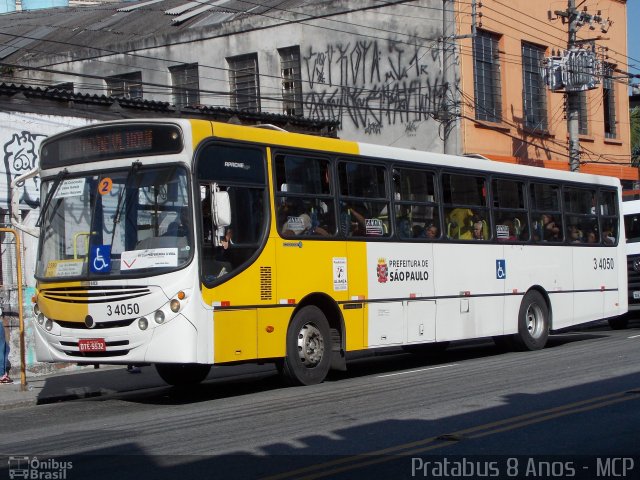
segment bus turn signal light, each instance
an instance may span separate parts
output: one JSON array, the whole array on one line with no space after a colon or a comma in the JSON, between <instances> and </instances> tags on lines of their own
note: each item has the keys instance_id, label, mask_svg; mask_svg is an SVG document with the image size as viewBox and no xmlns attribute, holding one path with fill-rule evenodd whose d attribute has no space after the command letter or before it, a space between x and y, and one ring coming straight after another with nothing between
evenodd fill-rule
<instances>
[{"instance_id":1,"label":"bus turn signal light","mask_svg":"<svg viewBox=\"0 0 640 480\"><path fill-rule=\"evenodd\" d=\"M272 333L274 331L274 327L270 325L266 326L266 332L268 333Z\"/></svg>"}]
</instances>

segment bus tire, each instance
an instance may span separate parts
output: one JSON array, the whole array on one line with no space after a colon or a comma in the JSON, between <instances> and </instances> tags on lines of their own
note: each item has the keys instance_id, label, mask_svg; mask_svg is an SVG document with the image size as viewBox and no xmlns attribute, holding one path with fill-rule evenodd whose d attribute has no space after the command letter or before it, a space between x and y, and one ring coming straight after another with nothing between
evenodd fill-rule
<instances>
[{"instance_id":1,"label":"bus tire","mask_svg":"<svg viewBox=\"0 0 640 480\"><path fill-rule=\"evenodd\" d=\"M516 347L521 350L538 350L544 348L547 342L549 334L549 310L546 302L541 293L535 290L530 290L524 297L520 307L518 321L518 332L515 337Z\"/></svg>"},{"instance_id":2,"label":"bus tire","mask_svg":"<svg viewBox=\"0 0 640 480\"><path fill-rule=\"evenodd\" d=\"M318 307L311 305L302 308L293 318L288 329L286 344L286 356L282 362L282 375L290 385L312 385L321 383L325 378L330 368L332 351L330 328L324 314Z\"/></svg>"},{"instance_id":3,"label":"bus tire","mask_svg":"<svg viewBox=\"0 0 640 480\"><path fill-rule=\"evenodd\" d=\"M628 328L629 320L629 318L628 313L627 315L623 315L618 317L608 319L608 322L611 329L616 330L622 330Z\"/></svg>"},{"instance_id":4,"label":"bus tire","mask_svg":"<svg viewBox=\"0 0 640 480\"><path fill-rule=\"evenodd\" d=\"M210 371L212 365L204 364L155 364L158 375L168 384L174 386L186 386L198 384L206 378Z\"/></svg>"}]
</instances>

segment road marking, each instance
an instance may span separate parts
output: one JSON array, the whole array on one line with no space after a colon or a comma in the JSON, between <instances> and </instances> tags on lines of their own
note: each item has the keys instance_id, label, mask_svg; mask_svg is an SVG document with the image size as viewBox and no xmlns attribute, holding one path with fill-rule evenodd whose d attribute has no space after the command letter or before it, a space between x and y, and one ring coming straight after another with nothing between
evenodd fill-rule
<instances>
[{"instance_id":1,"label":"road marking","mask_svg":"<svg viewBox=\"0 0 640 480\"><path fill-rule=\"evenodd\" d=\"M628 339L630 339L639 338L640 336L640 335L636 335L628 337Z\"/></svg>"},{"instance_id":2,"label":"road marking","mask_svg":"<svg viewBox=\"0 0 640 480\"><path fill-rule=\"evenodd\" d=\"M382 378L402 375L427 371L445 368L447 368L459 365L460 364L448 364L450 365L446 365L433 367L422 369L409 371L390 374L380 375L376 377L378 378Z\"/></svg>"},{"instance_id":3,"label":"road marking","mask_svg":"<svg viewBox=\"0 0 640 480\"><path fill-rule=\"evenodd\" d=\"M629 400L638 399L638 396L628 395L636 389L633 389L575 402L544 410L537 411L476 426L465 429L383 449L326 462L263 478L262 480L281 480L295 478L301 478L307 480L329 477L342 472L359 469L364 467L397 460L399 455L409 456L449 446L465 439L475 439L543 422L564 416L588 411Z\"/></svg>"}]
</instances>

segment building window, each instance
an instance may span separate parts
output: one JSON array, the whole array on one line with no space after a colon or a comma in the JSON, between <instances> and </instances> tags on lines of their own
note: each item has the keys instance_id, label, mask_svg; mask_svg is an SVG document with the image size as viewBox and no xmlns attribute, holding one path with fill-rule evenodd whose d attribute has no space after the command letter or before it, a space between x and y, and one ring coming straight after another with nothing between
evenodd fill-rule
<instances>
[{"instance_id":1,"label":"building window","mask_svg":"<svg viewBox=\"0 0 640 480\"><path fill-rule=\"evenodd\" d=\"M303 116L302 88L300 58L300 51L298 46L278 49L280 58L282 85L283 111L284 115Z\"/></svg>"},{"instance_id":2,"label":"building window","mask_svg":"<svg viewBox=\"0 0 640 480\"><path fill-rule=\"evenodd\" d=\"M199 87L198 66L197 62L192 64L185 64L174 66L169 68L171 74L173 98L175 106L180 108L186 106L200 104L199 93Z\"/></svg>"},{"instance_id":3,"label":"building window","mask_svg":"<svg viewBox=\"0 0 640 480\"><path fill-rule=\"evenodd\" d=\"M527 43L522 43L523 94L523 109L524 123L525 127L538 131L546 132L548 129L547 114L546 88L541 72L542 64L545 54L545 48Z\"/></svg>"},{"instance_id":4,"label":"building window","mask_svg":"<svg viewBox=\"0 0 640 480\"><path fill-rule=\"evenodd\" d=\"M589 135L588 114L588 98L586 91L581 91L577 93L577 107L579 119L579 127L578 131L580 135Z\"/></svg>"},{"instance_id":5,"label":"building window","mask_svg":"<svg viewBox=\"0 0 640 480\"><path fill-rule=\"evenodd\" d=\"M604 68L603 91L604 128L606 138L616 138L617 134L616 127L615 90L615 84L613 78L614 66L610 64L605 64Z\"/></svg>"},{"instance_id":6,"label":"building window","mask_svg":"<svg viewBox=\"0 0 640 480\"><path fill-rule=\"evenodd\" d=\"M231 107L239 110L256 112L260 112L260 98L258 72L257 54L251 54L227 58L229 69L230 86L231 96Z\"/></svg>"},{"instance_id":7,"label":"building window","mask_svg":"<svg viewBox=\"0 0 640 480\"><path fill-rule=\"evenodd\" d=\"M121 74L116 76L108 77L105 79L107 87L107 95L110 96L119 98L140 99L143 97L142 81L142 76L141 72L134 72L126 74Z\"/></svg>"},{"instance_id":8,"label":"building window","mask_svg":"<svg viewBox=\"0 0 640 480\"><path fill-rule=\"evenodd\" d=\"M474 68L475 119L493 122L501 122L502 116L501 88L499 54L499 36L482 30L478 30L473 42Z\"/></svg>"}]
</instances>

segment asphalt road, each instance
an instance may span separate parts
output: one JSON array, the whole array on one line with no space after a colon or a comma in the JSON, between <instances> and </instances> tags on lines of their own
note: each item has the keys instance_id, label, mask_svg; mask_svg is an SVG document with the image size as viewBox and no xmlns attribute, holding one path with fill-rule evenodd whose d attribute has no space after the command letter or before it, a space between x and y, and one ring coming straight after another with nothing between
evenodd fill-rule
<instances>
[{"instance_id":1,"label":"asphalt road","mask_svg":"<svg viewBox=\"0 0 640 480\"><path fill-rule=\"evenodd\" d=\"M395 351L351 358L347 373L335 375L319 386L286 388L271 367L236 367L217 370L206 382L194 389L154 388L123 394L5 411L0 426L0 453L12 459L0 473L0 480L20 470L27 462L46 479L56 472L65 480L88 478L244 478L531 478L640 478L640 322L633 322L628 330L614 331L603 325L551 336L547 349L535 352L502 352L489 340L452 345L444 354L413 355Z\"/></svg>"}]
</instances>

